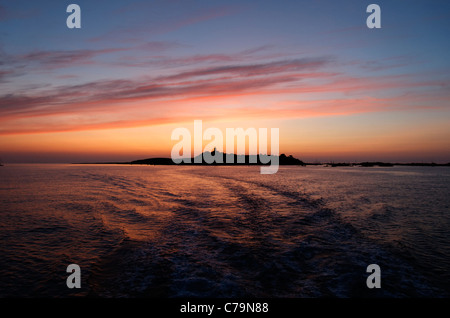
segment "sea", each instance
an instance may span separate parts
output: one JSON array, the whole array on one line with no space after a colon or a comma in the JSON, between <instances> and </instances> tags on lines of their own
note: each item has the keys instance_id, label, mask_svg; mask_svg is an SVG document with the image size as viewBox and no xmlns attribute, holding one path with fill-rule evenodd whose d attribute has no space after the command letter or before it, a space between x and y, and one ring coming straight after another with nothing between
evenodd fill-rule
<instances>
[{"instance_id":1,"label":"sea","mask_svg":"<svg viewBox=\"0 0 450 318\"><path fill-rule=\"evenodd\" d=\"M348 298L445 298L450 297L450 167L413 167L409 166L373 167L281 166L276 174L263 175L257 166L172 166L126 165L26 164L11 164L0 167L0 297L29 298L64 298L89 297L112 298L165 298L188 297L228 298L245 297L276 298L320 298L325 297ZM80 288L69 288L67 282L71 275L66 268L71 264L78 264ZM368 283L374 279L368 267L371 263L379 266L378 288Z\"/></svg>"}]
</instances>

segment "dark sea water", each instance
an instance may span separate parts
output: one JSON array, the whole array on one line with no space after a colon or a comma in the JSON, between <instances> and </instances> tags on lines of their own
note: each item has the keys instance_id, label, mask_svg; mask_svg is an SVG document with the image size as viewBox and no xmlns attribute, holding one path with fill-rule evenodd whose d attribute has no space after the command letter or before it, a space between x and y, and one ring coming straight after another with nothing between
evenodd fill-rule
<instances>
[{"instance_id":1,"label":"dark sea water","mask_svg":"<svg viewBox=\"0 0 450 318\"><path fill-rule=\"evenodd\" d=\"M111 297L368 297L450 297L450 169L446 167L390 167L382 168L342 167L281 167L275 175L260 175L258 167L67 165L9 165L0 168L0 297L61 297L84 296ZM81 289L69 289L66 285L66 267L73 262L81 267ZM369 289L366 285L368 264L378 264L381 269L381 289Z\"/></svg>"}]
</instances>

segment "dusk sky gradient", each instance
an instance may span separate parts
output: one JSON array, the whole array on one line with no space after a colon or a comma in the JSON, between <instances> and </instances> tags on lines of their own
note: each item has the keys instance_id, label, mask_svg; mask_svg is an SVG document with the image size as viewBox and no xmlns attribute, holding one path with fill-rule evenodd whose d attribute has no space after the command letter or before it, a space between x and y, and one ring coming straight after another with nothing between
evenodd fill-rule
<instances>
[{"instance_id":1,"label":"dusk sky gradient","mask_svg":"<svg viewBox=\"0 0 450 318\"><path fill-rule=\"evenodd\" d=\"M201 119L204 127L280 128L280 153L291 154L305 161L341 161L450 162L450 1L359 1L303 1L191 0L113 1L19 1L0 1L0 158L5 162L46 162L123 161L154 157L168 157L175 142L170 139L172 130L178 126L193 130L193 120ZM68 29L66 7L74 2L81 7L81 29ZM374 2L381 7L381 29L368 29L366 7Z\"/></svg>"}]
</instances>

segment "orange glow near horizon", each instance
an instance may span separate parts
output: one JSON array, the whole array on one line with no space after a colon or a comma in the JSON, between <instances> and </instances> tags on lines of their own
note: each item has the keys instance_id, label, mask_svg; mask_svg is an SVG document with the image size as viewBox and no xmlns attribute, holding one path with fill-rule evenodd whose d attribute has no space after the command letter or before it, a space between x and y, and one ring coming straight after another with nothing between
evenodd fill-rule
<instances>
[{"instance_id":1,"label":"orange glow near horizon","mask_svg":"<svg viewBox=\"0 0 450 318\"><path fill-rule=\"evenodd\" d=\"M426 124L418 129L414 124L400 125L398 121L390 124L386 121L382 127L370 124L373 115L367 114L309 117L301 119L277 119L275 113L273 119L265 118L223 118L211 120L203 120L203 131L209 127L216 127L222 130L225 139L226 128L269 128L280 128L280 153L292 154L298 158L309 162L316 160L323 161L394 160L401 162L418 160L429 161L444 161L450 149L448 139L442 137L449 133L445 119L440 123ZM131 160L154 157L170 157L171 149L176 142L170 139L172 130L178 127L184 127L190 130L193 138L193 118L187 118L177 123L129 128L103 129L45 133L3 135L0 140L0 146L3 152L8 152L20 156L41 154L38 161L45 162L47 157L49 162L73 162L82 157L86 161L104 161ZM203 147L210 141L203 140Z\"/></svg>"}]
</instances>

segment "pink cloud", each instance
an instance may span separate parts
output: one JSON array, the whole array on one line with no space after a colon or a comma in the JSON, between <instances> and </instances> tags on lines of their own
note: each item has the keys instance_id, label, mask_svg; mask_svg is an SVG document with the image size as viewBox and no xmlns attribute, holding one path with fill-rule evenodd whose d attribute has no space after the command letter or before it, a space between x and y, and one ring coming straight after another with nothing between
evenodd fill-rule
<instances>
[{"instance_id":1,"label":"pink cloud","mask_svg":"<svg viewBox=\"0 0 450 318\"><path fill-rule=\"evenodd\" d=\"M204 116L201 107L191 106L208 98L217 105L208 110L210 118L253 116L267 116L268 110L272 117L285 118L315 116L343 115L354 113L419 108L427 102L433 100L433 96L426 96L415 90L424 87L433 87L442 92L450 85L444 80L426 80L418 81L414 75L357 77L322 70L332 62L329 58L322 57L249 64L238 64L196 68L171 75L131 80L108 80L68 86L63 86L33 94L7 94L0 97L0 120L2 127L0 134L46 131L52 130L59 131L67 130L100 129L104 127L133 127L137 125L147 125L164 120L176 123L182 117ZM269 102L256 108L225 107L227 99L243 96L267 96L277 96L277 102ZM386 98L375 97L379 93L397 88L411 90L410 95L396 93L396 97ZM443 107L449 100L448 93L435 94L433 107ZM82 119L71 122L60 121L57 125L48 125L48 119L71 115ZM37 54L43 59L66 59L72 57ZM322 93L339 95L340 97L325 99L317 97ZM294 101L301 96L311 96L315 96L312 101ZM23 127L12 124L25 121L33 126ZM98 115L96 120L92 120L92 114ZM423 104L418 103L418 98L422 98ZM284 102L290 98L292 102Z\"/></svg>"}]
</instances>

